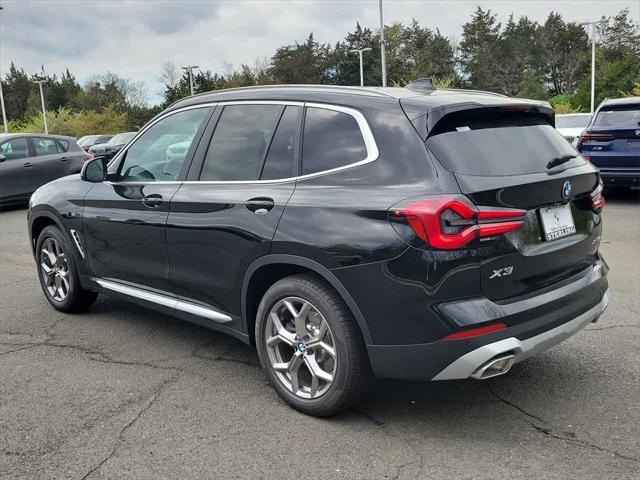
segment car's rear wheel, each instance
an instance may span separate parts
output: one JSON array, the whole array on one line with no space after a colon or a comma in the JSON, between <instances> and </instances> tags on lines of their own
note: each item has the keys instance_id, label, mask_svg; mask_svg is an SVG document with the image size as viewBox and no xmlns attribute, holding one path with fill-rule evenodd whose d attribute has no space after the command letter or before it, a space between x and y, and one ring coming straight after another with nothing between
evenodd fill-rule
<instances>
[{"instance_id":1,"label":"car's rear wheel","mask_svg":"<svg viewBox=\"0 0 640 480\"><path fill-rule=\"evenodd\" d=\"M82 288L79 280L77 268L70 243L58 228L53 226L48 226L41 232L36 245L36 255L40 284L45 295L50 304L58 310L69 313L83 311L92 305L97 297L97 293L86 290Z\"/></svg>"},{"instance_id":2,"label":"car's rear wheel","mask_svg":"<svg viewBox=\"0 0 640 480\"><path fill-rule=\"evenodd\" d=\"M296 275L278 281L265 294L258 308L255 335L259 358L272 386L284 400L298 410L311 415L324 416L335 414L354 404L366 389L371 374L361 334L350 312L342 300L330 286L312 275Z\"/></svg>"}]
</instances>

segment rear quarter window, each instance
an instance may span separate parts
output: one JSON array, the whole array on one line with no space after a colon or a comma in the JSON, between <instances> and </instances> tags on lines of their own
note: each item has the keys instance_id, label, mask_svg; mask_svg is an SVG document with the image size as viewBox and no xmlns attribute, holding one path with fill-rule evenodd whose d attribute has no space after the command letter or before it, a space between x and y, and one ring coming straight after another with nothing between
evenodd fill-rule
<instances>
[{"instance_id":1,"label":"rear quarter window","mask_svg":"<svg viewBox=\"0 0 640 480\"><path fill-rule=\"evenodd\" d=\"M310 174L345 166L367 159L367 150L361 129L355 117L347 113L322 108L308 107L306 111L304 126L302 157L302 174Z\"/></svg>"},{"instance_id":2,"label":"rear quarter window","mask_svg":"<svg viewBox=\"0 0 640 480\"><path fill-rule=\"evenodd\" d=\"M555 157L571 154L578 155L576 151L555 129L544 115L524 112L476 112L462 111L444 117L435 127L427 139L426 145L445 168L456 173L483 176L503 176L547 172L546 164ZM580 157L568 161L563 167L570 167L585 163Z\"/></svg>"}]
</instances>

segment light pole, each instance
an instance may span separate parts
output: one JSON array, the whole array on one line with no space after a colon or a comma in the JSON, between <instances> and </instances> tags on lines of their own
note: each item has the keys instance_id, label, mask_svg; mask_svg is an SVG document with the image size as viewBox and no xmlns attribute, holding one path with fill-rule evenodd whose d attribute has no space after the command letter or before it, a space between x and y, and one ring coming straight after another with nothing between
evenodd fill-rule
<instances>
[{"instance_id":1,"label":"light pole","mask_svg":"<svg viewBox=\"0 0 640 480\"><path fill-rule=\"evenodd\" d=\"M368 47L365 48L359 49L354 49L350 50L350 53L358 53L359 55L360 78L360 87L364 86L363 67L363 52L372 50L372 48Z\"/></svg>"},{"instance_id":2,"label":"light pole","mask_svg":"<svg viewBox=\"0 0 640 480\"><path fill-rule=\"evenodd\" d=\"M199 68L199 66L195 65L187 65L189 66L182 67L182 69L189 72L190 93L191 96L195 95L194 94L193 81L193 77L192 70L195 68Z\"/></svg>"},{"instance_id":3,"label":"light pole","mask_svg":"<svg viewBox=\"0 0 640 480\"><path fill-rule=\"evenodd\" d=\"M2 87L2 79L0 74L0 101L2 112L2 116L4 128L4 132L8 134L8 124L7 120L3 94ZM2 10L5 8L2 6L0 6L0 10ZM2 31L1 26L1 22L0 25L0 32ZM1 46L1 42L0 40L0 44Z\"/></svg>"},{"instance_id":4,"label":"light pole","mask_svg":"<svg viewBox=\"0 0 640 480\"><path fill-rule=\"evenodd\" d=\"M48 134L48 129L46 115L44 96L43 90L43 86L42 85L47 81L45 80L36 80L35 83L38 83L41 99L41 103L42 109L45 134Z\"/></svg>"},{"instance_id":5,"label":"light pole","mask_svg":"<svg viewBox=\"0 0 640 480\"><path fill-rule=\"evenodd\" d=\"M590 109L592 116L594 112L595 90L595 63L596 41L596 24L599 22L593 21L589 22L582 22L581 25L586 26L591 24L592 48L591 71L591 105Z\"/></svg>"},{"instance_id":6,"label":"light pole","mask_svg":"<svg viewBox=\"0 0 640 480\"><path fill-rule=\"evenodd\" d=\"M379 11L380 21L381 43L381 55L382 77L382 86L385 87L387 86L386 59L386 56L384 38L384 30L383 11L382 0L379 0Z\"/></svg>"}]
</instances>

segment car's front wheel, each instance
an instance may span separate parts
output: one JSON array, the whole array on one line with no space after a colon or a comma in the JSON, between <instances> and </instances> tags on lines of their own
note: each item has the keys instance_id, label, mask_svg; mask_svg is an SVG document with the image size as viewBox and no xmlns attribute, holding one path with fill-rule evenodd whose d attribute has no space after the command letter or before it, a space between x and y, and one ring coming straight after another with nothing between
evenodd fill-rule
<instances>
[{"instance_id":1,"label":"car's front wheel","mask_svg":"<svg viewBox=\"0 0 640 480\"><path fill-rule=\"evenodd\" d=\"M354 404L366 389L371 374L361 334L351 313L342 300L331 287L316 277L309 275L296 275L279 280L265 294L258 308L255 335L259 358L272 386L284 400L295 408L305 413L318 416L332 415Z\"/></svg>"},{"instance_id":2,"label":"car's front wheel","mask_svg":"<svg viewBox=\"0 0 640 480\"><path fill-rule=\"evenodd\" d=\"M80 284L77 268L71 249L71 244L56 226L47 226L39 235L36 246L36 256L39 278L42 289L49 303L58 310L69 313L83 311L93 304L97 297L97 293L85 290Z\"/></svg>"}]
</instances>

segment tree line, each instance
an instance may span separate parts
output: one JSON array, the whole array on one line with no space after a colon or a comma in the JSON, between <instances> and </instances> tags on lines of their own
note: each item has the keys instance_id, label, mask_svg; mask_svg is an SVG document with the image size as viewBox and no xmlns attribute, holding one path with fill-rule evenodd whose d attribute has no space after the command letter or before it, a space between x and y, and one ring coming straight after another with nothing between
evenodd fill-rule
<instances>
[{"instance_id":1,"label":"tree line","mask_svg":"<svg viewBox=\"0 0 640 480\"><path fill-rule=\"evenodd\" d=\"M588 111L590 104L591 41L584 27L577 23L565 21L560 14L551 12L542 24L525 16L512 16L502 25L494 12L478 7L463 27L459 44L438 30L423 26L415 20L407 25L398 22L384 27L388 82L392 86L403 86L415 78L432 77L438 86L487 90L511 96L549 100L559 112ZM29 75L12 63L2 82L10 129L39 129L39 94L35 80L45 80L46 104L51 116L50 124L57 125L58 133L79 134L97 127L103 131L118 131L138 128L163 108L190 94L188 73L180 71L172 62L167 62L161 70L164 86L161 105L148 106L148 90L143 82L133 82L110 72L93 78L81 85L69 70L60 75L35 74ZM356 24L355 28L335 44L319 43L311 32L305 40L278 48L271 57L256 60L253 65L225 66L223 73L204 70L194 72L193 80L195 93L243 86L290 83L301 84L359 85L359 59L351 50L368 47L373 50L364 53L364 84L381 86L380 36L378 31ZM614 15L602 17L597 26L596 75L596 103L607 97L640 94L640 27L632 18L627 8Z\"/></svg>"}]
</instances>

